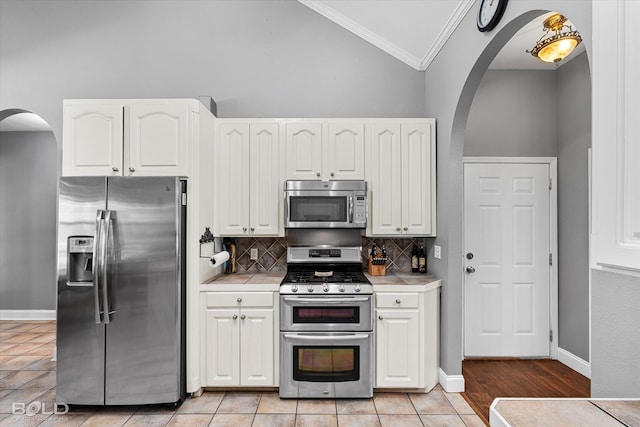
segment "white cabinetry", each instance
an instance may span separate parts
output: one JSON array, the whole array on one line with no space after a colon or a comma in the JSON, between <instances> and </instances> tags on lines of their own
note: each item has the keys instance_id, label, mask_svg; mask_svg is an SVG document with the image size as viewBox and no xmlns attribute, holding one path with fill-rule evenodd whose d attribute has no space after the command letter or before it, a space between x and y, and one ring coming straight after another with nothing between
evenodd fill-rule
<instances>
[{"instance_id":1,"label":"white cabinetry","mask_svg":"<svg viewBox=\"0 0 640 427\"><path fill-rule=\"evenodd\" d=\"M197 126L190 118L191 113L198 113L198 101L186 99L172 99L170 100L65 100L63 108L63 167L62 174L66 176L108 175L119 176L189 176L189 156Z\"/></svg>"},{"instance_id":2,"label":"white cabinetry","mask_svg":"<svg viewBox=\"0 0 640 427\"><path fill-rule=\"evenodd\" d=\"M616 268L621 273L626 272L637 275L640 271L640 167L640 124L637 119L640 115L640 80L636 77L640 66L640 50L636 49L640 41L640 27L636 24L640 18L640 3L631 1L596 1L591 3L593 8L593 157L593 259L596 268Z\"/></svg>"},{"instance_id":3,"label":"white cabinetry","mask_svg":"<svg viewBox=\"0 0 640 427\"><path fill-rule=\"evenodd\" d=\"M266 235L275 236L282 235L281 200L283 182L279 124L271 122L243 121L218 119L218 134L215 151L216 165L215 194L216 222L215 231L217 235L227 236Z\"/></svg>"},{"instance_id":4,"label":"white cabinetry","mask_svg":"<svg viewBox=\"0 0 640 427\"><path fill-rule=\"evenodd\" d=\"M364 121L332 119L314 122L285 122L286 134L287 170L286 179L297 180L364 180Z\"/></svg>"},{"instance_id":5,"label":"white cabinetry","mask_svg":"<svg viewBox=\"0 0 640 427\"><path fill-rule=\"evenodd\" d=\"M368 183L370 205L367 235L378 236L410 235L415 236L434 236L436 231L435 218L436 207L435 196L435 119L400 120L395 121L389 120L370 122L367 127L366 179Z\"/></svg>"},{"instance_id":6,"label":"white cabinetry","mask_svg":"<svg viewBox=\"0 0 640 427\"><path fill-rule=\"evenodd\" d=\"M374 285L376 301L376 376L375 388L399 388L431 390L438 383L439 355L439 292L440 282L436 281L425 285Z\"/></svg>"},{"instance_id":7,"label":"white cabinetry","mask_svg":"<svg viewBox=\"0 0 640 427\"><path fill-rule=\"evenodd\" d=\"M276 386L274 371L275 372L274 332L275 306L278 296L273 292L207 292L202 294L203 320L202 342L204 347L202 365L203 386Z\"/></svg>"}]
</instances>

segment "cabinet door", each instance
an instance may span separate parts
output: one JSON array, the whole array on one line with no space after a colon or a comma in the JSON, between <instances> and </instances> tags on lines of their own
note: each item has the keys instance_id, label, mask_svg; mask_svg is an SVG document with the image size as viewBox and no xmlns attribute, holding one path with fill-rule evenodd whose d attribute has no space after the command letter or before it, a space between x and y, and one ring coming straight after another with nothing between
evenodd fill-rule
<instances>
[{"instance_id":1,"label":"cabinet door","mask_svg":"<svg viewBox=\"0 0 640 427\"><path fill-rule=\"evenodd\" d=\"M377 361L376 376L376 387L419 387L419 363L420 356L419 345L419 315L417 310L377 310L378 317L377 332L377 344L376 357Z\"/></svg>"},{"instance_id":2,"label":"cabinet door","mask_svg":"<svg viewBox=\"0 0 640 427\"><path fill-rule=\"evenodd\" d=\"M370 230L370 235L391 235L400 234L402 229L401 192L402 185L401 174L401 133L400 124L372 124L368 138L369 163L366 168L370 203L370 214L369 218Z\"/></svg>"},{"instance_id":3,"label":"cabinet door","mask_svg":"<svg viewBox=\"0 0 640 427\"><path fill-rule=\"evenodd\" d=\"M154 105L144 104L134 104L127 107L128 111L125 136L125 175L146 176L188 176L189 152L189 106L183 103Z\"/></svg>"},{"instance_id":4,"label":"cabinet door","mask_svg":"<svg viewBox=\"0 0 640 427\"><path fill-rule=\"evenodd\" d=\"M62 176L102 176L121 175L123 166L123 105L65 105L63 115L63 159Z\"/></svg>"},{"instance_id":5,"label":"cabinet door","mask_svg":"<svg viewBox=\"0 0 640 427\"><path fill-rule=\"evenodd\" d=\"M360 123L329 123L327 139L327 159L326 166L322 175L326 179L364 180L364 126L361 121Z\"/></svg>"},{"instance_id":6,"label":"cabinet door","mask_svg":"<svg viewBox=\"0 0 640 427\"><path fill-rule=\"evenodd\" d=\"M286 153L287 151L286 179L297 180L322 180L322 125L319 123L302 124L298 123L286 123Z\"/></svg>"},{"instance_id":7,"label":"cabinet door","mask_svg":"<svg viewBox=\"0 0 640 427\"><path fill-rule=\"evenodd\" d=\"M432 146L430 125L425 123L417 123L413 124L402 124L402 233L412 235L428 235L433 234L432 225L432 199L432 176L431 172L432 156Z\"/></svg>"},{"instance_id":8,"label":"cabinet door","mask_svg":"<svg viewBox=\"0 0 640 427\"><path fill-rule=\"evenodd\" d=\"M206 360L205 364L206 368L205 386L227 386L240 384L240 321L237 309L207 309L205 315L205 321L206 335L205 340L206 350L205 354Z\"/></svg>"},{"instance_id":9,"label":"cabinet door","mask_svg":"<svg viewBox=\"0 0 640 427\"><path fill-rule=\"evenodd\" d=\"M267 235L278 236L280 229L280 208L282 201L280 190L281 153L280 148L279 126L276 122L271 124L250 124L250 166L247 172L250 176L250 200L249 204L250 218L250 233L256 235Z\"/></svg>"},{"instance_id":10,"label":"cabinet door","mask_svg":"<svg viewBox=\"0 0 640 427\"><path fill-rule=\"evenodd\" d=\"M241 330L240 336L241 360L240 364L241 380L241 385L248 386L274 386L274 309L242 309L241 314Z\"/></svg>"},{"instance_id":11,"label":"cabinet door","mask_svg":"<svg viewBox=\"0 0 640 427\"><path fill-rule=\"evenodd\" d=\"M249 234L249 155L250 151L249 147L250 141L249 124L227 123L219 123L216 151L217 167L215 172L216 180L216 191L217 195L215 208L218 213L218 226L220 235L240 236Z\"/></svg>"}]
</instances>

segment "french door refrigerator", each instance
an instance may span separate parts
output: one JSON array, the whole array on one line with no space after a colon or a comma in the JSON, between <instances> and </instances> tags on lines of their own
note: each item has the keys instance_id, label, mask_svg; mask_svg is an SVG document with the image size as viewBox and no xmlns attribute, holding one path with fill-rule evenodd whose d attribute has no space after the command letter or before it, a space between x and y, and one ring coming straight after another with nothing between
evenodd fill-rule
<instances>
[{"instance_id":1,"label":"french door refrigerator","mask_svg":"<svg viewBox=\"0 0 640 427\"><path fill-rule=\"evenodd\" d=\"M63 403L81 405L119 405L177 403L185 398L185 335L186 181L177 177L64 177L60 179L58 230L57 368L56 401Z\"/></svg>"}]
</instances>

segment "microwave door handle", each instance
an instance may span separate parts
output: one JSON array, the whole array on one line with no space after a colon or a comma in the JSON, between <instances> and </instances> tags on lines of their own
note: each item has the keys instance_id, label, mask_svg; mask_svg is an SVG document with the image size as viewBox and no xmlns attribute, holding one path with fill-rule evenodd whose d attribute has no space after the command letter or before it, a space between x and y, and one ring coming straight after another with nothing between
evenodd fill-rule
<instances>
[{"instance_id":1,"label":"microwave door handle","mask_svg":"<svg viewBox=\"0 0 640 427\"><path fill-rule=\"evenodd\" d=\"M353 223L354 207L353 196L349 196L349 204L348 211L349 219L349 223Z\"/></svg>"},{"instance_id":2,"label":"microwave door handle","mask_svg":"<svg viewBox=\"0 0 640 427\"><path fill-rule=\"evenodd\" d=\"M285 227L288 226L289 220L289 198L285 190L284 197L284 223Z\"/></svg>"},{"instance_id":3,"label":"microwave door handle","mask_svg":"<svg viewBox=\"0 0 640 427\"><path fill-rule=\"evenodd\" d=\"M94 290L95 323L98 324L102 323L100 297L99 285L101 276L102 255L101 250L101 238L103 226L103 220L104 210L97 210L96 219L96 223L93 253L92 277Z\"/></svg>"}]
</instances>

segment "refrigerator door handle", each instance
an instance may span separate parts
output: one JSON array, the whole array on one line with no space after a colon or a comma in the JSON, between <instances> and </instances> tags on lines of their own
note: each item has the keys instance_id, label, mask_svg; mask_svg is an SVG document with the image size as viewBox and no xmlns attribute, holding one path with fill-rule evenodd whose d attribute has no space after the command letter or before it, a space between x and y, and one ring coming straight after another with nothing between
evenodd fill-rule
<instances>
[{"instance_id":1,"label":"refrigerator door handle","mask_svg":"<svg viewBox=\"0 0 640 427\"><path fill-rule=\"evenodd\" d=\"M92 273L94 292L95 314L95 323L98 324L102 323L101 309L99 287L101 272L102 261L101 246L101 240L104 211L102 210L97 210L96 219L95 239L94 240Z\"/></svg>"},{"instance_id":2,"label":"refrigerator door handle","mask_svg":"<svg viewBox=\"0 0 640 427\"><path fill-rule=\"evenodd\" d=\"M103 321L105 325L110 323L109 294L108 287L108 242L110 237L111 225L111 217L112 211L106 209L103 223L101 241L101 278L102 288L103 308Z\"/></svg>"}]
</instances>

